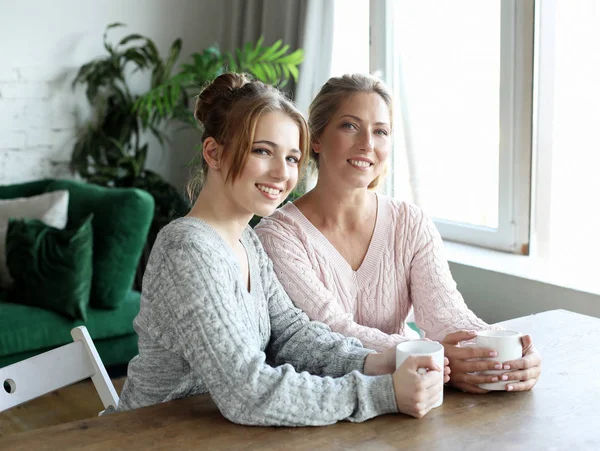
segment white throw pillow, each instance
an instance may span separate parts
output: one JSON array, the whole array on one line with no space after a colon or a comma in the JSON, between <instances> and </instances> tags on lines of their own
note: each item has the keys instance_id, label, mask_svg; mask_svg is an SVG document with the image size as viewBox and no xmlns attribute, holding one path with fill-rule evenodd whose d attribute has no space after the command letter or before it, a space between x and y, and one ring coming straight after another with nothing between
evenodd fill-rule
<instances>
[{"instance_id":1,"label":"white throw pillow","mask_svg":"<svg viewBox=\"0 0 600 451\"><path fill-rule=\"evenodd\" d=\"M68 190L59 190L30 197L12 199L0 200L0 285L6 288L12 284L13 280L8 271L6 255L6 238L8 227L9 218L14 218L37 219L50 226L63 230L67 223L69 194Z\"/></svg>"}]
</instances>

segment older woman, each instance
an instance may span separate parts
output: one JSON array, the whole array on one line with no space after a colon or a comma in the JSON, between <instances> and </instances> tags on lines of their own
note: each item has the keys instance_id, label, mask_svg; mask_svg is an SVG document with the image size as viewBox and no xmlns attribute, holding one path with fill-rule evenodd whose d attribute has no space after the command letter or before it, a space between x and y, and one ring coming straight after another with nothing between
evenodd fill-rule
<instances>
[{"instance_id":1,"label":"older woman","mask_svg":"<svg viewBox=\"0 0 600 451\"><path fill-rule=\"evenodd\" d=\"M528 390L534 386L540 376L540 357L528 336L523 338L524 357L503 366L500 362L476 360L497 356L493 350L461 347L460 342L474 338L475 331L490 327L469 309L457 289L443 255L441 239L432 221L416 206L374 192L383 175L391 149L392 121L392 98L385 85L373 77L355 74L332 78L323 86L310 107L311 156L318 168L318 178L315 188L293 203L288 203L258 225L256 231L273 262L275 270L293 302L313 319L327 323L332 330L359 339L367 347L382 350L409 338L406 319L413 308L416 322L428 338L442 342L452 370L451 383L462 390L483 393L478 384L510 380L509 375L471 374L486 370L503 369L512 371L510 379L520 381L506 385L505 390Z\"/></svg>"}]
</instances>

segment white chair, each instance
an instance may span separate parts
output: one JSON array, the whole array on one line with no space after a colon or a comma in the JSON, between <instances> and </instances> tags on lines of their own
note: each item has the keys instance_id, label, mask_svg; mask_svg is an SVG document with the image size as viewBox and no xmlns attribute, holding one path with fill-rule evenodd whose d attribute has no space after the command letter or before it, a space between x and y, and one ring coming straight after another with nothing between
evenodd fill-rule
<instances>
[{"instance_id":1,"label":"white chair","mask_svg":"<svg viewBox=\"0 0 600 451\"><path fill-rule=\"evenodd\" d=\"M66 386L78 382L87 378L91 378L105 408L100 414L113 412L118 405L119 398L87 330L83 325L70 330L74 342L8 366L0 369L0 412Z\"/></svg>"}]
</instances>

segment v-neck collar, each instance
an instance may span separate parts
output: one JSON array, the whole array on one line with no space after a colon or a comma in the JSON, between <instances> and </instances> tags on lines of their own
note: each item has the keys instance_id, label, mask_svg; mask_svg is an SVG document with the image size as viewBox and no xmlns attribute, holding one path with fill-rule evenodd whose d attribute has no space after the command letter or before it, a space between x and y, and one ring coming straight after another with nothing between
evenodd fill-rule
<instances>
[{"instance_id":1,"label":"v-neck collar","mask_svg":"<svg viewBox=\"0 0 600 451\"><path fill-rule=\"evenodd\" d=\"M383 251L386 245L387 230L390 222L383 219L389 217L389 204L385 198L375 193L377 201L377 209L375 225L371 239L365 256L361 264L357 270L353 270L351 266L348 262L318 228L291 202L284 207L287 211L303 228L310 240L313 240L316 246L326 250L336 268L343 270L346 275L355 278L361 284L369 281L374 273L382 256Z\"/></svg>"},{"instance_id":2,"label":"v-neck collar","mask_svg":"<svg viewBox=\"0 0 600 451\"><path fill-rule=\"evenodd\" d=\"M248 290L248 281L242 280L241 273L241 269L234 251L220 234L214 228L204 221L195 217L186 216L177 219L174 221L190 223L202 229L221 244L223 251L236 267L238 277L241 282L244 293L254 297L259 284L259 275L258 264L255 253L250 251L253 246L250 234L250 228L246 227L242 233L240 241L245 250L248 263L250 290Z\"/></svg>"}]
</instances>

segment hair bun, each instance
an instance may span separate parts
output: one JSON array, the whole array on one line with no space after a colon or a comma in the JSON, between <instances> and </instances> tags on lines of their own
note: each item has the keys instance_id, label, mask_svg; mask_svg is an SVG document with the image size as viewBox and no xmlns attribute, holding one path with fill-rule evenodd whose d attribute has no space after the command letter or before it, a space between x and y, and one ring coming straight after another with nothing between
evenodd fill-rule
<instances>
[{"instance_id":1,"label":"hair bun","mask_svg":"<svg viewBox=\"0 0 600 451\"><path fill-rule=\"evenodd\" d=\"M231 100L233 91L242 87L247 84L253 82L249 75L242 73L225 73L216 78L201 91L196 101L194 115L197 121L202 124L206 122L207 118L214 106L224 100Z\"/></svg>"}]
</instances>

